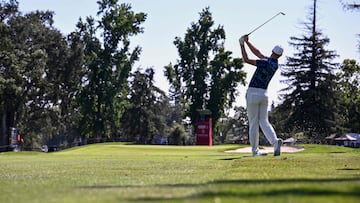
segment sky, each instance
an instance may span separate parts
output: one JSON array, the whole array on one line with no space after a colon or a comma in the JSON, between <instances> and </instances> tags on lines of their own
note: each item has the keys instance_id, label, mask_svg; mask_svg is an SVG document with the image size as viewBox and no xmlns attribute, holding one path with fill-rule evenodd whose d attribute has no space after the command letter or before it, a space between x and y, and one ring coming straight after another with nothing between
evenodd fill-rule
<instances>
[{"instance_id":1,"label":"sky","mask_svg":"<svg viewBox=\"0 0 360 203\"><path fill-rule=\"evenodd\" d=\"M215 27L222 25L226 33L225 50L232 52L233 59L241 56L238 39L243 35L251 31L279 12L285 13L286 15L280 15L250 35L249 40L263 53L269 56L274 45L281 45L284 49L284 54L279 60L280 64L286 64L286 57L292 57L295 52L294 48L289 46L290 37L300 37L305 34L303 23L308 21L313 0L298 0L294 1L284 0L274 0L270 1L262 0L183 0L179 1L163 0L129 0L118 2L131 4L133 12L143 12L147 14L147 20L142 24L145 32L131 38L131 45L142 47L142 53L133 70L151 68L155 69L155 84L167 93L169 85L163 73L164 67L170 63L175 64L178 57L177 50L173 43L175 37L183 38L188 27L199 20L199 13L208 6L215 22ZM347 11L343 9L341 2L353 2L353 0L318 0L317 21L318 28L331 40L326 49L336 51L339 57L333 61L340 63L345 59L353 59L360 60L360 54L358 50L360 29L358 23L360 19L360 11ZM24 13L37 10L49 10L55 12L54 21L54 27L60 30L65 35L75 30L75 26L81 16L82 20L89 16L95 17L98 10L97 0L18 0L20 11ZM279 90L287 86L281 82L282 78L278 69L269 85L268 90L270 103L279 104ZM245 98L246 86L239 86L239 95L236 102L236 106L245 106ZM255 70L254 66L245 64L243 69L247 74L247 85ZM256 57L249 52L249 58L256 59Z\"/></svg>"}]
</instances>

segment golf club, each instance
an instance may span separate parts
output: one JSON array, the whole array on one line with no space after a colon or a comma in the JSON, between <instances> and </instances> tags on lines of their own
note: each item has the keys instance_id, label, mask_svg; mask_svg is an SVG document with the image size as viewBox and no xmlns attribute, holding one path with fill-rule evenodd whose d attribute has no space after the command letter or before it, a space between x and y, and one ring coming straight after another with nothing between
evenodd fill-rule
<instances>
[{"instance_id":1,"label":"golf club","mask_svg":"<svg viewBox=\"0 0 360 203\"><path fill-rule=\"evenodd\" d=\"M257 27L249 33L247 34L250 35L251 34L258 29L270 21L276 17L281 14L284 15L286 14L282 12L280 12L278 13L269 19L259 26Z\"/></svg>"}]
</instances>

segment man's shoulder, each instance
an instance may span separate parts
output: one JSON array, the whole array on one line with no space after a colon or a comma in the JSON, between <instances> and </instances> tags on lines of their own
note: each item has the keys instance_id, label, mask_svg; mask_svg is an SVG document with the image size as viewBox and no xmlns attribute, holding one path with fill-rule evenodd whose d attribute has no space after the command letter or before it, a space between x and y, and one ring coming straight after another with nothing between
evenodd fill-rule
<instances>
[{"instance_id":1,"label":"man's shoulder","mask_svg":"<svg viewBox=\"0 0 360 203\"><path fill-rule=\"evenodd\" d=\"M258 59L259 60L266 61L270 59L270 57L266 57Z\"/></svg>"},{"instance_id":2,"label":"man's shoulder","mask_svg":"<svg viewBox=\"0 0 360 203\"><path fill-rule=\"evenodd\" d=\"M264 58L258 59L257 58L256 62L258 66L266 66L267 63L268 65L269 58L267 57Z\"/></svg>"}]
</instances>

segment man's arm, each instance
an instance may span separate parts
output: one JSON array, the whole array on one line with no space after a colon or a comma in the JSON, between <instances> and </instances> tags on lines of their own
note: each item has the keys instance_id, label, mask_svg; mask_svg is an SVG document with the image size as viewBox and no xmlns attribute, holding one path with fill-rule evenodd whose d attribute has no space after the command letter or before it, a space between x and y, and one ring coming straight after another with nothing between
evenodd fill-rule
<instances>
[{"instance_id":1,"label":"man's arm","mask_svg":"<svg viewBox=\"0 0 360 203\"><path fill-rule=\"evenodd\" d=\"M251 45L253 44L249 42L248 35L245 35L244 40L247 44L253 54L257 56L257 57L261 59L265 58L265 54L264 56L254 45Z\"/></svg>"},{"instance_id":2,"label":"man's arm","mask_svg":"<svg viewBox=\"0 0 360 203\"><path fill-rule=\"evenodd\" d=\"M240 44L242 56L244 61L249 64L256 66L256 60L250 59L248 57L244 44Z\"/></svg>"}]
</instances>

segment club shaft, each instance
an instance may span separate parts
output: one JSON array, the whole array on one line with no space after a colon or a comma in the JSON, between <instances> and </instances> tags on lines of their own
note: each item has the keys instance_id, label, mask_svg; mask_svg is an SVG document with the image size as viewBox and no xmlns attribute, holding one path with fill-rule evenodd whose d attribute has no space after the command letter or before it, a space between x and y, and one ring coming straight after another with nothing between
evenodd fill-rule
<instances>
[{"instance_id":1,"label":"club shaft","mask_svg":"<svg viewBox=\"0 0 360 203\"><path fill-rule=\"evenodd\" d=\"M266 21L262 24L257 27L249 33L247 34L249 35L253 33L253 32L257 30L264 25L276 17L281 14L284 15L286 15L284 13L280 12L278 13Z\"/></svg>"}]
</instances>

